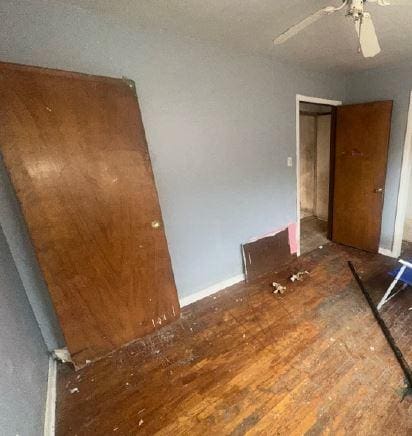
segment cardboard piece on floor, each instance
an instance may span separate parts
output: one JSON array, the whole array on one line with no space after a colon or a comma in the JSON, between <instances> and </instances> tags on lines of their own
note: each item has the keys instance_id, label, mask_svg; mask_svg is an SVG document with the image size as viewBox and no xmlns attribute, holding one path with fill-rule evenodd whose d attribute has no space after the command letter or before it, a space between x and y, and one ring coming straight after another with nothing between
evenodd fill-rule
<instances>
[{"instance_id":1,"label":"cardboard piece on floor","mask_svg":"<svg viewBox=\"0 0 412 436\"><path fill-rule=\"evenodd\" d=\"M276 271L296 256L295 254L291 254L291 249L289 241L289 233L287 228L273 235L268 236L242 245L246 281L250 282L256 279L267 275Z\"/></svg>"}]
</instances>

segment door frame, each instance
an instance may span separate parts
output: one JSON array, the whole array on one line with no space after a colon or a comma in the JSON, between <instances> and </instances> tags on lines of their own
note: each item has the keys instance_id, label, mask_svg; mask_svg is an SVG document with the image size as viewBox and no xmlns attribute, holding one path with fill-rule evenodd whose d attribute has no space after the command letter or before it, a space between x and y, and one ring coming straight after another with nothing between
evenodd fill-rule
<instances>
[{"instance_id":1,"label":"door frame","mask_svg":"<svg viewBox=\"0 0 412 436\"><path fill-rule=\"evenodd\" d=\"M300 232L301 228L300 223L300 159L300 102L332 106L333 107L341 106L344 102L337 100L333 100L315 97L305 96L300 94L296 94L296 232L297 252L297 256L300 256Z\"/></svg>"},{"instance_id":2,"label":"door frame","mask_svg":"<svg viewBox=\"0 0 412 436\"><path fill-rule=\"evenodd\" d=\"M404 231L406 212L410 181L412 157L412 91L410 91L409 108L408 110L407 125L404 142L402 158L402 162L396 212L392 248L391 250L380 248L379 253L396 258L400 256Z\"/></svg>"}]
</instances>

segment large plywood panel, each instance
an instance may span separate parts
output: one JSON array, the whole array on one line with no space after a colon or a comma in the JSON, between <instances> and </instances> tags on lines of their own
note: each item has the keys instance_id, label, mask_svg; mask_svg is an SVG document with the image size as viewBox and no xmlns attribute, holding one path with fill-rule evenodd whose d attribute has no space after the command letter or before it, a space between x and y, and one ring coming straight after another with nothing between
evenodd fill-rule
<instances>
[{"instance_id":1,"label":"large plywood panel","mask_svg":"<svg viewBox=\"0 0 412 436\"><path fill-rule=\"evenodd\" d=\"M104 78L0 63L0 140L1 150L24 214L40 266L43 272L71 354L78 367L150 332L179 316L179 305L141 117L133 84L125 80Z\"/></svg>"}]
</instances>

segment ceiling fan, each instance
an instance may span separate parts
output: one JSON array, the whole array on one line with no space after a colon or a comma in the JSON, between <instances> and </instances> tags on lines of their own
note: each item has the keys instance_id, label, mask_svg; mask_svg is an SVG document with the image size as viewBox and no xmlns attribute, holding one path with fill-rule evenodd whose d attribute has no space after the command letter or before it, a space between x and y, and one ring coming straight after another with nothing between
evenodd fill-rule
<instances>
[{"instance_id":1,"label":"ceiling fan","mask_svg":"<svg viewBox=\"0 0 412 436\"><path fill-rule=\"evenodd\" d=\"M412 0L342 0L342 5L336 7L332 6L328 6L318 11L291 27L274 39L274 44L278 45L283 43L298 33L324 16L327 16L339 11L346 9L346 16L352 19L354 23L359 42L360 49L364 57L375 57L381 50L372 19L370 13L364 10L366 3L376 3L381 6L400 5L412 5Z\"/></svg>"}]
</instances>

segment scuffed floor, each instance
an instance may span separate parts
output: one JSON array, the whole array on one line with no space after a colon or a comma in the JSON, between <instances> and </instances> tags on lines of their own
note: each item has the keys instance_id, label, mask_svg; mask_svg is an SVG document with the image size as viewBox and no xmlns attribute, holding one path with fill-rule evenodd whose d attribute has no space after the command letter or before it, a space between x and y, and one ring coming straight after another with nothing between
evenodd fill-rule
<instances>
[{"instance_id":1,"label":"scuffed floor","mask_svg":"<svg viewBox=\"0 0 412 436\"><path fill-rule=\"evenodd\" d=\"M60 365L58 385L57 435L133 435L137 434L182 435L232 435L255 434L263 435L340 434L365 435L412 434L412 397L400 402L403 375L347 266L347 260L352 260L376 302L391 280L386 271L395 264L395 260L331 244L320 250L316 250L297 259L283 271L257 283L236 285L184 309L181 320L76 373L66 365ZM406 358L412 365L412 292L407 291L392 300L382 313ZM271 281L287 284L287 291L282 296L272 294ZM299 269L311 272L300 282L291 283L287 278Z\"/></svg>"},{"instance_id":2,"label":"scuffed floor","mask_svg":"<svg viewBox=\"0 0 412 436\"><path fill-rule=\"evenodd\" d=\"M301 220L301 228L300 232L301 246L301 254L307 253L321 246L325 245L330 242L327 238L327 229L328 225L327 221L323 221L313 216L305 218Z\"/></svg>"}]
</instances>

